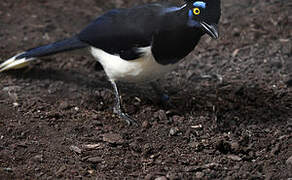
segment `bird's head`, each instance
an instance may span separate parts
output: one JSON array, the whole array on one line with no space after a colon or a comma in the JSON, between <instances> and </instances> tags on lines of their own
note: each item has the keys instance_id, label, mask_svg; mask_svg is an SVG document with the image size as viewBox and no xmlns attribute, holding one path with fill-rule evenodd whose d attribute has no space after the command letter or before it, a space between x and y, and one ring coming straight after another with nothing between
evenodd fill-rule
<instances>
[{"instance_id":1,"label":"bird's head","mask_svg":"<svg viewBox=\"0 0 292 180\"><path fill-rule=\"evenodd\" d=\"M221 14L221 0L185 0L186 4L186 7L188 11L188 26L201 29L208 34L213 38L217 39L219 36L217 25L219 21Z\"/></svg>"}]
</instances>

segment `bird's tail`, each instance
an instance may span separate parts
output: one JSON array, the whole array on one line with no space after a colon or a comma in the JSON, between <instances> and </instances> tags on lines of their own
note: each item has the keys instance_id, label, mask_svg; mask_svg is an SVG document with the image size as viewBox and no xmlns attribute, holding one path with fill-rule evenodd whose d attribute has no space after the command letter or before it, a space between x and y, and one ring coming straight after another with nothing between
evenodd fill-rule
<instances>
[{"instance_id":1,"label":"bird's tail","mask_svg":"<svg viewBox=\"0 0 292 180\"><path fill-rule=\"evenodd\" d=\"M34 48L21 53L14 56L0 64L0 72L1 72L12 69L17 69L22 68L28 65L31 61L37 59L35 58L51 55L62 52L79 49L84 48L88 46L89 45L79 40L78 36L74 36L74 37L46 45Z\"/></svg>"}]
</instances>

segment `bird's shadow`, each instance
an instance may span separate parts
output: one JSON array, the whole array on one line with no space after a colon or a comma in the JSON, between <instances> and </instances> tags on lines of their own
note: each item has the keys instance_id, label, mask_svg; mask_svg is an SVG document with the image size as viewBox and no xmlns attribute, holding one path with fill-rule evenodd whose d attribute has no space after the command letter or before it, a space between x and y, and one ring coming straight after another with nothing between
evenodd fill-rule
<instances>
[{"instance_id":1,"label":"bird's shadow","mask_svg":"<svg viewBox=\"0 0 292 180\"><path fill-rule=\"evenodd\" d=\"M158 102L153 92L145 91L145 86L139 87L140 86L124 83L118 84L121 88L122 94L131 96L132 97L138 95L149 105L154 105L157 109L172 110L181 115L190 114L194 114L202 112L213 113L219 121L223 122L224 129L228 128L229 120L238 118L246 123L265 123L273 121L281 122L288 119L292 106L289 102L292 102L292 98L285 91L279 92L260 87L250 87L246 85L240 85L230 82L227 89L226 87L214 89L214 87L204 88L197 90L191 88L187 88L180 92L179 87L167 87L177 89L177 93L175 93L170 97L175 99L171 102L172 106L165 106L165 104ZM106 76L89 76L85 73L73 70L61 70L49 68L44 69L36 67L29 70L16 70L5 73L18 79L27 79L44 80L49 79L53 81L62 81L68 83L72 83L78 86L95 89L102 88L106 88L112 90L111 84L107 80ZM104 73L102 72L94 72L97 73ZM132 100L126 100L130 102Z\"/></svg>"}]
</instances>

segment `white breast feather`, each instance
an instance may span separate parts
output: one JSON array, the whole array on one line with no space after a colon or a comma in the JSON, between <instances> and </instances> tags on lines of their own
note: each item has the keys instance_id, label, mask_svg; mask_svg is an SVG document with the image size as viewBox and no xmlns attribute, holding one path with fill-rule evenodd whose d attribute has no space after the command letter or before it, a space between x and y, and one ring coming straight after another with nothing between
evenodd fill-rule
<instances>
[{"instance_id":1,"label":"white breast feather","mask_svg":"<svg viewBox=\"0 0 292 180\"><path fill-rule=\"evenodd\" d=\"M100 62L110 80L115 81L136 82L140 82L152 80L160 78L166 73L170 71L175 68L176 64L164 65L158 64L155 60L153 56L151 51L151 47L140 48L140 50L144 55L140 58L133 60L128 61L121 58L117 55L112 55L100 49L95 48L91 46L91 51L92 55L96 58L96 60Z\"/></svg>"}]
</instances>

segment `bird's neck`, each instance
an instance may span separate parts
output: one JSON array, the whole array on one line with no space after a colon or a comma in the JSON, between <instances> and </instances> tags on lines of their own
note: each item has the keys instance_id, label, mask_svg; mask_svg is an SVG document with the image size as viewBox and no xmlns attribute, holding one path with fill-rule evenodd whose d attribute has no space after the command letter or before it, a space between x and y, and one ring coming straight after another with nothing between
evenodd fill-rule
<instances>
[{"instance_id":1,"label":"bird's neck","mask_svg":"<svg viewBox=\"0 0 292 180\"><path fill-rule=\"evenodd\" d=\"M161 64L173 64L177 62L182 59L190 53L195 47L204 33L199 28L193 27L188 26L187 22L188 22L187 10L182 9L180 10L165 14L159 29L155 34L153 38L152 47L152 52L157 62Z\"/></svg>"}]
</instances>

